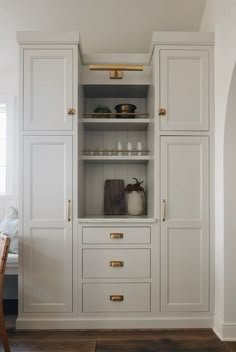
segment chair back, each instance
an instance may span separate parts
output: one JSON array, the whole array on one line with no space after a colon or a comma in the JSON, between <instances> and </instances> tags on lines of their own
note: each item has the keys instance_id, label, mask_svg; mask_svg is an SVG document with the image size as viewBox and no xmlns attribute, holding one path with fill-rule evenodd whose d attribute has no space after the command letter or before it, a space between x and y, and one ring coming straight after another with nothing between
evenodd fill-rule
<instances>
[{"instance_id":1,"label":"chair back","mask_svg":"<svg viewBox=\"0 0 236 352\"><path fill-rule=\"evenodd\" d=\"M8 252L10 244L10 238L6 236L1 233L0 234L0 275L4 275L5 270L6 266Z\"/></svg>"}]
</instances>

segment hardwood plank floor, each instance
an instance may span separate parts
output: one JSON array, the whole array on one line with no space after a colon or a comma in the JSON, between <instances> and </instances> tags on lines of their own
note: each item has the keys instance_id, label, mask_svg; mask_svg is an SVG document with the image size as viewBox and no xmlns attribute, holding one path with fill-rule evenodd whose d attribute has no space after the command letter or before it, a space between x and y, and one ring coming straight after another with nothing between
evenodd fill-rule
<instances>
[{"instance_id":1,"label":"hardwood plank floor","mask_svg":"<svg viewBox=\"0 0 236 352\"><path fill-rule=\"evenodd\" d=\"M49 330L25 331L17 331L15 328L15 317L7 317L6 321L8 330L8 334L12 352L96 352L173 352L177 351L192 352L236 352L236 342L225 343L220 341L211 329L151 330L90 330L62 331L58 330L54 331ZM0 345L0 351L4 350Z\"/></svg>"}]
</instances>

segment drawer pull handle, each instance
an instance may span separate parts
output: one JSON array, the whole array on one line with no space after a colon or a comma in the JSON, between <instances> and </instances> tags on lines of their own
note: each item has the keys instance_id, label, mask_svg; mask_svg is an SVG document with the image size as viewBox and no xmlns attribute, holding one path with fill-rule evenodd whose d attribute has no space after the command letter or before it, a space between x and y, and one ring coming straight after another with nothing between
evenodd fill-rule
<instances>
[{"instance_id":1,"label":"drawer pull handle","mask_svg":"<svg viewBox=\"0 0 236 352\"><path fill-rule=\"evenodd\" d=\"M110 301L115 302L120 302L124 300L124 296L122 295L111 295L110 297Z\"/></svg>"},{"instance_id":2,"label":"drawer pull handle","mask_svg":"<svg viewBox=\"0 0 236 352\"><path fill-rule=\"evenodd\" d=\"M123 267L124 266L124 262L122 261L110 261L110 266L113 267Z\"/></svg>"},{"instance_id":3,"label":"drawer pull handle","mask_svg":"<svg viewBox=\"0 0 236 352\"><path fill-rule=\"evenodd\" d=\"M111 239L123 239L124 236L123 233L111 233L110 236Z\"/></svg>"},{"instance_id":4,"label":"drawer pull handle","mask_svg":"<svg viewBox=\"0 0 236 352\"><path fill-rule=\"evenodd\" d=\"M67 219L69 223L71 220L71 200L68 200L67 207Z\"/></svg>"}]
</instances>

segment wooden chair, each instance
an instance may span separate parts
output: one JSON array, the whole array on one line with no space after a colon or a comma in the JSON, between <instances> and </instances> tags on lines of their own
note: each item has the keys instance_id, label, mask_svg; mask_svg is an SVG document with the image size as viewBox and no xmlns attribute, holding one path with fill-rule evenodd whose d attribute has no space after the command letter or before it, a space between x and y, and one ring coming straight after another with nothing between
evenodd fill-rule
<instances>
[{"instance_id":1,"label":"wooden chair","mask_svg":"<svg viewBox=\"0 0 236 352\"><path fill-rule=\"evenodd\" d=\"M0 336L5 352L10 352L10 347L6 330L5 326L5 322L3 310L3 296L2 298L3 292L3 283L5 270L6 266L8 251L10 243L10 238L0 233Z\"/></svg>"}]
</instances>

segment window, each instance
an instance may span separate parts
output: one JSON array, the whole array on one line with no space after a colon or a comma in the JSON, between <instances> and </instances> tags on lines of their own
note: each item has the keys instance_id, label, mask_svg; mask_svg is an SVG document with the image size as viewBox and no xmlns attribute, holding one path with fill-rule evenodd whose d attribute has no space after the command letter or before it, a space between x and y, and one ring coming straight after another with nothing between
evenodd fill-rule
<instances>
[{"instance_id":1,"label":"window","mask_svg":"<svg viewBox=\"0 0 236 352\"><path fill-rule=\"evenodd\" d=\"M14 110L14 98L12 97L0 96L0 195L11 195L16 193L16 182L17 184L16 175L15 159L16 149L16 122Z\"/></svg>"},{"instance_id":2,"label":"window","mask_svg":"<svg viewBox=\"0 0 236 352\"><path fill-rule=\"evenodd\" d=\"M6 192L6 143L6 125L7 111L7 107L6 103L1 103L0 101L0 194L5 194Z\"/></svg>"}]
</instances>

